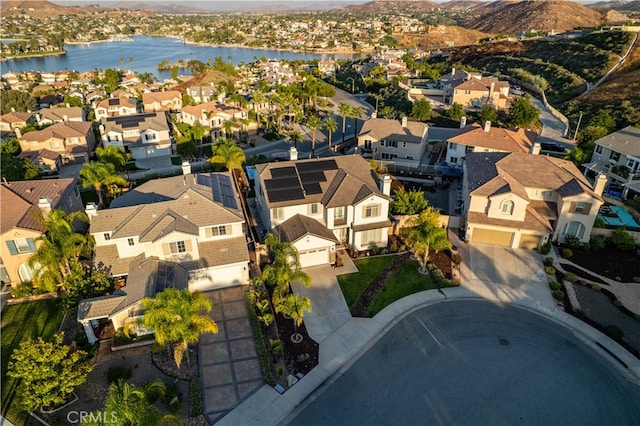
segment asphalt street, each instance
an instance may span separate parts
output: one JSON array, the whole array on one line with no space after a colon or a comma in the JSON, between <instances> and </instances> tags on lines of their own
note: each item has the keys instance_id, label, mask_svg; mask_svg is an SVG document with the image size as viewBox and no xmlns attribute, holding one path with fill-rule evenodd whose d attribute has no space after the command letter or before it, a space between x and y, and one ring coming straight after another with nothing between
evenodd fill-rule
<instances>
[{"instance_id":1,"label":"asphalt street","mask_svg":"<svg viewBox=\"0 0 640 426\"><path fill-rule=\"evenodd\" d=\"M481 301L456 301L440 303L412 313L397 324L347 369L337 372L327 384L310 395L286 421L293 425L485 425L489 424L520 425L637 425L640 418L640 388L630 383L611 362L576 338L572 333L551 321L528 311Z\"/></svg>"}]
</instances>

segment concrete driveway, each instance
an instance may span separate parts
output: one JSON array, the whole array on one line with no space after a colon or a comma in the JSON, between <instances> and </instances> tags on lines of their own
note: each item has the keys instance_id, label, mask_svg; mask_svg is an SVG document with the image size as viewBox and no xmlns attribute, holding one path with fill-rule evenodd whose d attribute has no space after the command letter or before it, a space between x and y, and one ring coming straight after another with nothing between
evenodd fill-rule
<instances>
[{"instance_id":1,"label":"concrete driveway","mask_svg":"<svg viewBox=\"0 0 640 426\"><path fill-rule=\"evenodd\" d=\"M320 343L351 319L351 315L343 295L332 267L328 265L308 267L303 270L310 275L312 280L311 284L308 288L301 283L292 283L293 291L301 297L309 297L312 307L312 311L304 314L304 323L311 338Z\"/></svg>"},{"instance_id":2,"label":"concrete driveway","mask_svg":"<svg viewBox=\"0 0 640 426\"><path fill-rule=\"evenodd\" d=\"M535 301L541 305L550 309L554 309L554 303L548 285L543 263L543 257L533 250L523 249L514 249L490 245L476 244L469 246L469 268L471 273L467 281L463 282L463 286L478 294L492 299L505 297L512 301L521 301L528 299Z\"/></svg>"}]
</instances>

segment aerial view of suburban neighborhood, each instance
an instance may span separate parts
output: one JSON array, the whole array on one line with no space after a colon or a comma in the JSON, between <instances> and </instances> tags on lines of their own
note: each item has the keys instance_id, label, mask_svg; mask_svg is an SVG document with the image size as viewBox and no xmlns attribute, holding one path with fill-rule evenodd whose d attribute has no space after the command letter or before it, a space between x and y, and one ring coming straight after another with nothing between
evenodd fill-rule
<instances>
[{"instance_id":1,"label":"aerial view of suburban neighborhood","mask_svg":"<svg viewBox=\"0 0 640 426\"><path fill-rule=\"evenodd\" d=\"M0 326L1 358L0 426L36 425L250 425L640 425L640 1L620 0L286 0L1 0L0 5Z\"/></svg>"}]
</instances>

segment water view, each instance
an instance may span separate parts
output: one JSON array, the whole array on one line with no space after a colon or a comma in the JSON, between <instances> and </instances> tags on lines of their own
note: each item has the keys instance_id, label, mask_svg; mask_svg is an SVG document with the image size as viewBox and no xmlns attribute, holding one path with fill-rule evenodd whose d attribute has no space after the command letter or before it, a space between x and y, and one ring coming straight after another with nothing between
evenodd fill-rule
<instances>
[{"instance_id":1,"label":"water view","mask_svg":"<svg viewBox=\"0 0 640 426\"><path fill-rule=\"evenodd\" d=\"M179 39L167 37L135 36L132 41L120 41L84 44L65 45L66 55L11 59L0 63L0 69L2 73L10 71L16 72L29 70L56 71L67 69L82 72L98 69L115 68L130 69L139 73L149 72L155 74L159 80L170 78L170 70L159 71L156 66L165 59L174 62L180 59L188 60L195 59L205 62L220 55L226 62L230 59L236 65L242 62L249 63L261 57L294 60L310 60L333 57L340 59L349 59L352 55L329 54L325 55L275 50L205 46L185 44ZM181 74L189 74L189 70L183 69Z\"/></svg>"}]
</instances>

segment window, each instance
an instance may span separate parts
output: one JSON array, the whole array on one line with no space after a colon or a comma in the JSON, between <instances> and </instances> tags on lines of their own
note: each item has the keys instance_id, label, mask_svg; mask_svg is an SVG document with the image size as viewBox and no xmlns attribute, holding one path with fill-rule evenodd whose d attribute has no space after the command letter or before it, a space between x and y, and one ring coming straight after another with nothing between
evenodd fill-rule
<instances>
[{"instance_id":1,"label":"window","mask_svg":"<svg viewBox=\"0 0 640 426\"><path fill-rule=\"evenodd\" d=\"M402 148L406 148L407 146L407 142L402 142Z\"/></svg>"},{"instance_id":2,"label":"window","mask_svg":"<svg viewBox=\"0 0 640 426\"><path fill-rule=\"evenodd\" d=\"M3 284L7 284L11 282L11 280L6 269L4 265L0 265L0 280Z\"/></svg>"},{"instance_id":3,"label":"window","mask_svg":"<svg viewBox=\"0 0 640 426\"><path fill-rule=\"evenodd\" d=\"M618 161L620 157L620 153L618 152L612 151L610 155L610 159L615 162L617 162Z\"/></svg>"},{"instance_id":4,"label":"window","mask_svg":"<svg viewBox=\"0 0 640 426\"><path fill-rule=\"evenodd\" d=\"M271 218L277 220L282 220L284 217L284 209L282 208L275 208L271 209Z\"/></svg>"},{"instance_id":5,"label":"window","mask_svg":"<svg viewBox=\"0 0 640 426\"><path fill-rule=\"evenodd\" d=\"M371 150L372 148L372 141L367 139L364 142L364 149Z\"/></svg>"},{"instance_id":6,"label":"window","mask_svg":"<svg viewBox=\"0 0 640 426\"><path fill-rule=\"evenodd\" d=\"M129 246L134 246L135 244L134 238L128 238L127 241Z\"/></svg>"},{"instance_id":7,"label":"window","mask_svg":"<svg viewBox=\"0 0 640 426\"><path fill-rule=\"evenodd\" d=\"M184 253L186 252L186 248L185 243L184 241L179 241L175 242L169 243L169 250L171 254L175 254Z\"/></svg>"},{"instance_id":8,"label":"window","mask_svg":"<svg viewBox=\"0 0 640 426\"><path fill-rule=\"evenodd\" d=\"M362 231L361 244L370 244L374 243L381 242L382 238L382 230L380 229L376 229L372 230Z\"/></svg>"},{"instance_id":9,"label":"window","mask_svg":"<svg viewBox=\"0 0 640 426\"><path fill-rule=\"evenodd\" d=\"M379 216L380 212L380 205L378 204L373 204L375 205L371 205L365 206L364 211L364 217L367 218L375 217Z\"/></svg>"},{"instance_id":10,"label":"window","mask_svg":"<svg viewBox=\"0 0 640 426\"><path fill-rule=\"evenodd\" d=\"M391 160L397 158L397 154L383 153L382 152L381 157L384 160Z\"/></svg>"},{"instance_id":11,"label":"window","mask_svg":"<svg viewBox=\"0 0 640 426\"><path fill-rule=\"evenodd\" d=\"M553 191L542 191L542 195L545 199L553 197Z\"/></svg>"},{"instance_id":12,"label":"window","mask_svg":"<svg viewBox=\"0 0 640 426\"><path fill-rule=\"evenodd\" d=\"M214 226L210 228L209 229L207 233L209 237L214 236L224 236L230 234L230 231L228 234L227 226L225 225L221 225L219 226Z\"/></svg>"},{"instance_id":13,"label":"window","mask_svg":"<svg viewBox=\"0 0 640 426\"><path fill-rule=\"evenodd\" d=\"M456 157L450 157L450 158L449 162L453 164L456 164L458 162L458 158Z\"/></svg>"},{"instance_id":14,"label":"window","mask_svg":"<svg viewBox=\"0 0 640 426\"><path fill-rule=\"evenodd\" d=\"M580 222L576 221L572 221L564 225L562 233L565 237L568 236L574 236L580 239L583 239L585 229L584 225Z\"/></svg>"},{"instance_id":15,"label":"window","mask_svg":"<svg viewBox=\"0 0 640 426\"><path fill-rule=\"evenodd\" d=\"M581 202L576 202L571 204L570 212L572 213L579 214L588 215L590 211L591 205L591 203Z\"/></svg>"},{"instance_id":16,"label":"window","mask_svg":"<svg viewBox=\"0 0 640 426\"><path fill-rule=\"evenodd\" d=\"M318 213L318 203L312 203L310 207L310 213L313 215L317 215Z\"/></svg>"},{"instance_id":17,"label":"window","mask_svg":"<svg viewBox=\"0 0 640 426\"><path fill-rule=\"evenodd\" d=\"M407 154L406 159L410 160L414 160L414 156L412 155L408 155Z\"/></svg>"},{"instance_id":18,"label":"window","mask_svg":"<svg viewBox=\"0 0 640 426\"><path fill-rule=\"evenodd\" d=\"M456 143L451 143L450 141L448 148L448 149L453 151L457 150L457 148L458 144Z\"/></svg>"},{"instance_id":19,"label":"window","mask_svg":"<svg viewBox=\"0 0 640 426\"><path fill-rule=\"evenodd\" d=\"M60 142L58 141L51 141L50 144L51 148L60 148Z\"/></svg>"},{"instance_id":20,"label":"window","mask_svg":"<svg viewBox=\"0 0 640 426\"><path fill-rule=\"evenodd\" d=\"M35 274L35 269L29 266L28 263L24 263L19 266L18 273L22 282L24 283L27 282L31 282Z\"/></svg>"},{"instance_id":21,"label":"window","mask_svg":"<svg viewBox=\"0 0 640 426\"><path fill-rule=\"evenodd\" d=\"M638 171L637 170L640 163L639 161L635 160L632 158L628 158L627 163L627 167L631 173L632 172Z\"/></svg>"},{"instance_id":22,"label":"window","mask_svg":"<svg viewBox=\"0 0 640 426\"><path fill-rule=\"evenodd\" d=\"M500 210L502 214L511 215L513 214L514 208L514 202L511 200L503 200L500 205Z\"/></svg>"},{"instance_id":23,"label":"window","mask_svg":"<svg viewBox=\"0 0 640 426\"><path fill-rule=\"evenodd\" d=\"M596 144L595 151L598 154L602 154L603 151L603 147L601 145L597 145Z\"/></svg>"},{"instance_id":24,"label":"window","mask_svg":"<svg viewBox=\"0 0 640 426\"><path fill-rule=\"evenodd\" d=\"M103 236L104 240L107 241L111 240L111 234L109 233L104 233Z\"/></svg>"},{"instance_id":25,"label":"window","mask_svg":"<svg viewBox=\"0 0 640 426\"><path fill-rule=\"evenodd\" d=\"M11 255L15 255L28 253L32 253L36 251L34 240L31 238L19 238L7 241L6 243L8 247L9 251Z\"/></svg>"},{"instance_id":26,"label":"window","mask_svg":"<svg viewBox=\"0 0 640 426\"><path fill-rule=\"evenodd\" d=\"M345 216L344 212L344 207L336 207L334 210L334 220L344 220Z\"/></svg>"}]
</instances>

